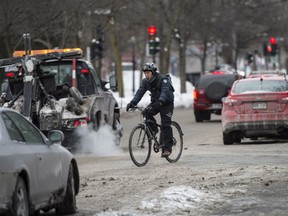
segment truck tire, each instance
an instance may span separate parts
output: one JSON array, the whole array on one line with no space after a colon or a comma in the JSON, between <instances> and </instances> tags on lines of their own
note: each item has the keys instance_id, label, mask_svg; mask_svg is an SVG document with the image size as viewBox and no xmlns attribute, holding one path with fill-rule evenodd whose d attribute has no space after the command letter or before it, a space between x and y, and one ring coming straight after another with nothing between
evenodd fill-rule
<instances>
[{"instance_id":1,"label":"truck tire","mask_svg":"<svg viewBox=\"0 0 288 216\"><path fill-rule=\"evenodd\" d=\"M76 88L75 87L71 87L69 90L70 94L76 101L78 103L81 105L85 104L84 103L84 100L82 95L80 91Z\"/></svg>"}]
</instances>

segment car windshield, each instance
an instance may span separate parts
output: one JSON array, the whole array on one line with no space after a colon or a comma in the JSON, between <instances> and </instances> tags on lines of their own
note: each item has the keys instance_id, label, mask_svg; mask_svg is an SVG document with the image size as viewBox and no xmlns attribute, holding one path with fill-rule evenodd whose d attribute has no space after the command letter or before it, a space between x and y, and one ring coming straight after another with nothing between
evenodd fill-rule
<instances>
[{"instance_id":1,"label":"car windshield","mask_svg":"<svg viewBox=\"0 0 288 216\"><path fill-rule=\"evenodd\" d=\"M287 91L287 82L284 80L259 80L261 79L257 80L243 82L239 82L235 83L235 84L233 92L238 94L256 92L278 92Z\"/></svg>"}]
</instances>

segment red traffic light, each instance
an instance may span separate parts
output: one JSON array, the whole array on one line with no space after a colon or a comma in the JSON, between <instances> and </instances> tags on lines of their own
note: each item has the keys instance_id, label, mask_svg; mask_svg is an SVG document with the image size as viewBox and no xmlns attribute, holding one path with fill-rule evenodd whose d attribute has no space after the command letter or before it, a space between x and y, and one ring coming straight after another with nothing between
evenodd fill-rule
<instances>
[{"instance_id":1,"label":"red traffic light","mask_svg":"<svg viewBox=\"0 0 288 216\"><path fill-rule=\"evenodd\" d=\"M276 39L273 37L270 38L270 43L271 45L276 44Z\"/></svg>"},{"instance_id":2,"label":"red traffic light","mask_svg":"<svg viewBox=\"0 0 288 216\"><path fill-rule=\"evenodd\" d=\"M156 34L157 30L155 26L151 25L150 27L149 25L148 32L151 36L152 35Z\"/></svg>"}]
</instances>

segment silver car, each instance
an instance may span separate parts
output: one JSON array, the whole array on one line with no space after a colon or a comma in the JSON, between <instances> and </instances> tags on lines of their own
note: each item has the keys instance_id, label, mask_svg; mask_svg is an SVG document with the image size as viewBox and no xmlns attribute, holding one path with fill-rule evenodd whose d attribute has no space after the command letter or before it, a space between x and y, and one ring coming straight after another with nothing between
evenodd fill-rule
<instances>
[{"instance_id":1,"label":"silver car","mask_svg":"<svg viewBox=\"0 0 288 216\"><path fill-rule=\"evenodd\" d=\"M0 108L0 204L0 214L19 216L26 216L35 214L42 210L46 212L55 208L57 214L72 214L76 212L76 196L79 191L79 173L76 160L70 152L60 144L64 138L63 132L57 130L53 130L48 133L48 138L36 127L23 116L14 110L7 108Z\"/></svg>"}]
</instances>

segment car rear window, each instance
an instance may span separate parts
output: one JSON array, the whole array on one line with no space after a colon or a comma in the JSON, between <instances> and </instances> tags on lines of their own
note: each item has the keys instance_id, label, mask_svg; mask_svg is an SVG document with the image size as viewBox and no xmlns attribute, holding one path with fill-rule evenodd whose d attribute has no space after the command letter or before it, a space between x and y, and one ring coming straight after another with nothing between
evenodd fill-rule
<instances>
[{"instance_id":1,"label":"car rear window","mask_svg":"<svg viewBox=\"0 0 288 216\"><path fill-rule=\"evenodd\" d=\"M72 63L68 61L68 62L62 61L64 62L49 62L42 64L42 68L45 73L51 73L55 74L55 77L56 85L61 85L65 83L72 85ZM94 94L97 92L92 73L90 73L90 68L86 68L84 65L79 62L77 62L76 71L77 87L83 96ZM83 71L88 71L85 73L81 72Z\"/></svg>"},{"instance_id":2,"label":"car rear window","mask_svg":"<svg viewBox=\"0 0 288 216\"><path fill-rule=\"evenodd\" d=\"M258 79L260 80L256 80L244 82L239 82L235 83L234 87L233 92L238 94L254 92L278 92L287 91L287 82L284 80L262 80Z\"/></svg>"},{"instance_id":3,"label":"car rear window","mask_svg":"<svg viewBox=\"0 0 288 216\"><path fill-rule=\"evenodd\" d=\"M235 82L237 76L229 74L231 75L207 75L201 76L195 87L199 88L203 88L204 89L212 83L215 82L219 82L224 83L227 87L231 87L234 82Z\"/></svg>"},{"instance_id":4,"label":"car rear window","mask_svg":"<svg viewBox=\"0 0 288 216\"><path fill-rule=\"evenodd\" d=\"M47 72L55 74L55 77L56 85L60 85L64 83L68 83L71 84L72 76L71 78L72 72L72 65L64 64L62 65L54 65L44 66L42 67L45 72Z\"/></svg>"}]
</instances>

